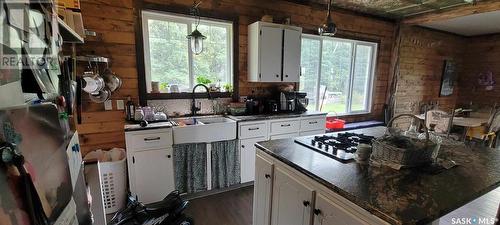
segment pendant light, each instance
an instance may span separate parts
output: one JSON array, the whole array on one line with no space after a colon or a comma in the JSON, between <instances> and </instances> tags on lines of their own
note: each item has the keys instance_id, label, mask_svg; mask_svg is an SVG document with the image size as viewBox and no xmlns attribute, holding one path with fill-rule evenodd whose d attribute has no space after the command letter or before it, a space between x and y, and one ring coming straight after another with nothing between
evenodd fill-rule
<instances>
[{"instance_id":1,"label":"pendant light","mask_svg":"<svg viewBox=\"0 0 500 225\"><path fill-rule=\"evenodd\" d=\"M200 16L198 7L201 3L201 1L197 3L196 4L196 0L193 2L193 6L191 9L191 14L195 17L196 23L195 28L190 35L187 35L187 37L190 41L190 44L191 50L194 54L199 55L203 50L203 40L207 39L206 38L199 30L198 32L198 26L200 22Z\"/></svg>"},{"instance_id":2,"label":"pendant light","mask_svg":"<svg viewBox=\"0 0 500 225\"><path fill-rule=\"evenodd\" d=\"M324 36L334 36L337 31L337 27L335 23L334 24L333 19L331 15L332 0L329 0L328 11L327 17L325 23L321 25L318 29L318 31L319 35Z\"/></svg>"}]
</instances>

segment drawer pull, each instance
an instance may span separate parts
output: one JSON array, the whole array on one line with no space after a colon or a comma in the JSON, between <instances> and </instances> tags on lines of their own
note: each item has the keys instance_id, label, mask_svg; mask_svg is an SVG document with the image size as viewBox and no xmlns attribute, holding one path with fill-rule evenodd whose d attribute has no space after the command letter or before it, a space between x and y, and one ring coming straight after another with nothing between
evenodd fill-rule
<instances>
[{"instance_id":1,"label":"drawer pull","mask_svg":"<svg viewBox=\"0 0 500 225\"><path fill-rule=\"evenodd\" d=\"M268 179L270 178L270 175L269 174L265 174L265 178Z\"/></svg>"},{"instance_id":2,"label":"drawer pull","mask_svg":"<svg viewBox=\"0 0 500 225\"><path fill-rule=\"evenodd\" d=\"M162 139L159 137L153 137L151 138L144 138L144 142L145 140L146 142L149 141L156 141Z\"/></svg>"},{"instance_id":3,"label":"drawer pull","mask_svg":"<svg viewBox=\"0 0 500 225\"><path fill-rule=\"evenodd\" d=\"M243 148L245 148L245 145L240 146Z\"/></svg>"},{"instance_id":4,"label":"drawer pull","mask_svg":"<svg viewBox=\"0 0 500 225\"><path fill-rule=\"evenodd\" d=\"M171 158L171 155L167 155L167 158Z\"/></svg>"},{"instance_id":5,"label":"drawer pull","mask_svg":"<svg viewBox=\"0 0 500 225\"><path fill-rule=\"evenodd\" d=\"M281 124L281 127L290 127L292 125L290 124Z\"/></svg>"},{"instance_id":6,"label":"drawer pull","mask_svg":"<svg viewBox=\"0 0 500 225\"><path fill-rule=\"evenodd\" d=\"M319 209L315 209L314 208L313 213L318 216L319 215L321 214L321 210Z\"/></svg>"},{"instance_id":7,"label":"drawer pull","mask_svg":"<svg viewBox=\"0 0 500 225\"><path fill-rule=\"evenodd\" d=\"M248 128L249 131L258 130L259 130L259 127L254 127L256 128Z\"/></svg>"},{"instance_id":8,"label":"drawer pull","mask_svg":"<svg viewBox=\"0 0 500 225\"><path fill-rule=\"evenodd\" d=\"M310 124L317 124L319 122L315 121L311 121L311 122L308 123Z\"/></svg>"},{"instance_id":9,"label":"drawer pull","mask_svg":"<svg viewBox=\"0 0 500 225\"><path fill-rule=\"evenodd\" d=\"M308 201L303 201L303 205L306 207L308 207L310 204L310 202Z\"/></svg>"}]
</instances>

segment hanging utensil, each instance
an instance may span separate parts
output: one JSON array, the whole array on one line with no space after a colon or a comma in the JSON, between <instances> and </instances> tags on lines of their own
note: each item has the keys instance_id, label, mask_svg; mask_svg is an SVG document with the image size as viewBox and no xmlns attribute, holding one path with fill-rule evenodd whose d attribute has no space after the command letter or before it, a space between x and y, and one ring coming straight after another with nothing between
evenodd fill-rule
<instances>
[{"instance_id":1,"label":"hanging utensil","mask_svg":"<svg viewBox=\"0 0 500 225\"><path fill-rule=\"evenodd\" d=\"M111 96L111 92L108 88L104 88L104 89L100 91L96 94L89 93L89 96L92 101L96 103L103 103L108 100L109 100Z\"/></svg>"}]
</instances>

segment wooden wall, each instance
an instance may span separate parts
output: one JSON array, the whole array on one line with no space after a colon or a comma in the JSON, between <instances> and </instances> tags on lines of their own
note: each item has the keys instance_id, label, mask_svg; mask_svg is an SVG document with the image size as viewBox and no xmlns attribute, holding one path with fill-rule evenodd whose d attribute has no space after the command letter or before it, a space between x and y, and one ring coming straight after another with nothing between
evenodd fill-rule
<instances>
[{"instance_id":1,"label":"wooden wall","mask_svg":"<svg viewBox=\"0 0 500 225\"><path fill-rule=\"evenodd\" d=\"M417 113L419 110L419 102L437 101L441 109L450 109L454 107L460 90L456 87L452 96L444 97L439 96L444 60L453 60L456 62L459 76L461 74L464 49L465 39L459 36L413 26L404 26L402 29L402 40L400 48L400 73L396 93L395 115L406 113ZM397 126L405 127L410 124L408 119L398 120Z\"/></svg>"},{"instance_id":2,"label":"wooden wall","mask_svg":"<svg viewBox=\"0 0 500 225\"><path fill-rule=\"evenodd\" d=\"M471 102L475 105L486 105L493 106L495 103L500 104L500 34L468 38L465 45L463 65L463 70L460 76L459 84L460 90L459 104L467 105ZM492 71L497 84L493 90L488 91L483 87L478 85L478 74L487 71Z\"/></svg>"},{"instance_id":3,"label":"wooden wall","mask_svg":"<svg viewBox=\"0 0 500 225\"><path fill-rule=\"evenodd\" d=\"M134 10L134 0L81 0L83 18L86 28L98 32L98 37L86 39L86 43L78 47L78 54L97 54L110 57L113 62L111 67L120 77L124 78L124 85L121 90L113 95L113 99L124 99L129 95L137 102L138 96L136 60L134 26L137 16ZM326 10L322 8L318 8L282 1L255 0L251 1L233 0L204 0L201 6L201 14L207 10L228 14L237 15L239 19L239 75L240 95L249 95L253 89L271 88L273 84L250 83L246 81L247 73L247 25L256 21L264 14L270 14L277 18L291 17L292 24L303 27L306 31L314 32L319 24L324 22ZM393 22L368 17L345 11L334 13L334 18L340 29L339 35L353 38L373 40L379 42L378 57L374 87L374 102L371 114L351 117L347 117L347 121L374 119L383 119L383 110L389 79L389 71L395 26ZM117 111L115 104L112 111L104 111L103 104L95 104L86 100L83 109L83 123L77 127L84 152L98 148L125 147L123 127L124 123L124 117L122 111ZM192 0L171 0L167 1L155 0L149 0L152 3L175 7L188 7L192 5Z\"/></svg>"}]
</instances>

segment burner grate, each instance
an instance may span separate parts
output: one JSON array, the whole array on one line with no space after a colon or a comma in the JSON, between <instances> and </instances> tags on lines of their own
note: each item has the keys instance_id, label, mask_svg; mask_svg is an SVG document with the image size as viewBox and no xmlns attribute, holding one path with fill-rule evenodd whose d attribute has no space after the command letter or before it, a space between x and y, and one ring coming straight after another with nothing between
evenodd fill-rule
<instances>
[{"instance_id":1,"label":"burner grate","mask_svg":"<svg viewBox=\"0 0 500 225\"><path fill-rule=\"evenodd\" d=\"M338 133L337 135L326 135L295 138L295 142L325 155L334 159L338 160L342 162L346 162L350 161L354 159L354 154L357 150L358 144L363 143L370 144L374 137L362 134L351 133L349 132L342 133Z\"/></svg>"}]
</instances>

